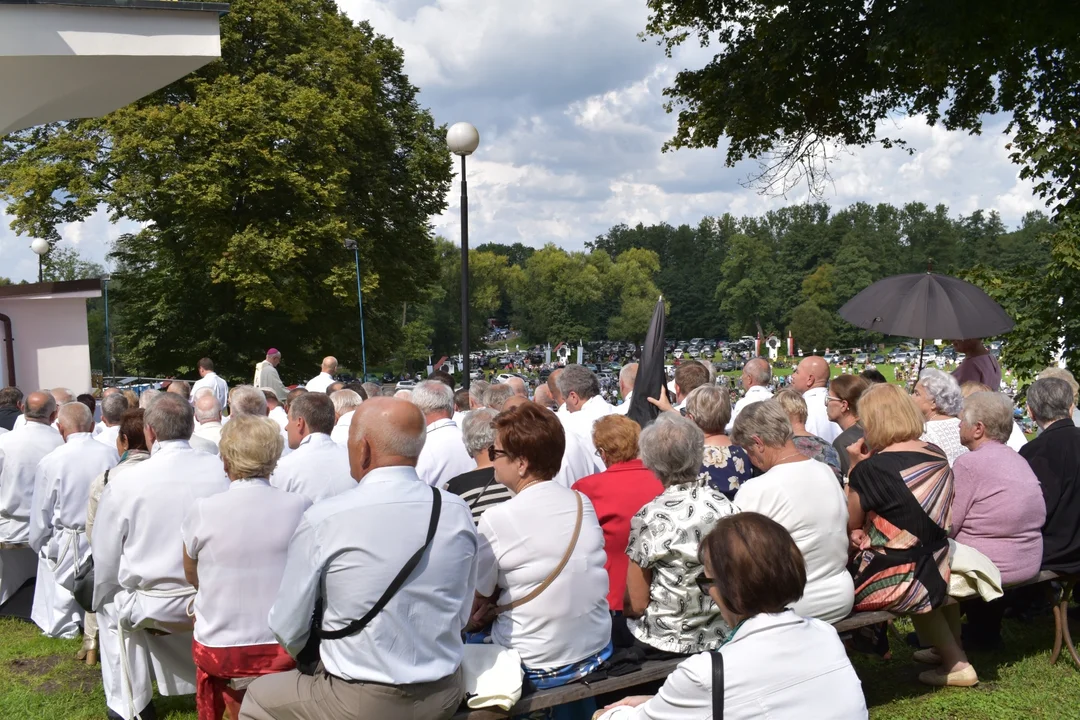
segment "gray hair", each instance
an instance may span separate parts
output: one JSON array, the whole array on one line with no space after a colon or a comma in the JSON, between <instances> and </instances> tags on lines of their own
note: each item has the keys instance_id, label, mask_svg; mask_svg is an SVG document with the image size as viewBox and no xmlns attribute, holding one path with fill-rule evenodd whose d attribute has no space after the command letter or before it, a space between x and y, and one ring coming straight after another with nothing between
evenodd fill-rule
<instances>
[{"instance_id":1,"label":"gray hair","mask_svg":"<svg viewBox=\"0 0 1080 720\"><path fill-rule=\"evenodd\" d=\"M219 402L212 392L208 394L200 394L194 404L194 410L195 418L199 423L209 422L221 419L221 407Z\"/></svg>"},{"instance_id":2,"label":"gray hair","mask_svg":"<svg viewBox=\"0 0 1080 720\"><path fill-rule=\"evenodd\" d=\"M59 406L76 401L76 396L70 389L61 387L62 388L55 388L50 391Z\"/></svg>"},{"instance_id":3,"label":"gray hair","mask_svg":"<svg viewBox=\"0 0 1080 720\"><path fill-rule=\"evenodd\" d=\"M152 428L159 441L178 440L188 440L192 435L194 428L194 417L192 408L186 399L175 393L161 393L156 397L144 416L144 424Z\"/></svg>"},{"instance_id":4,"label":"gray hair","mask_svg":"<svg viewBox=\"0 0 1080 720\"><path fill-rule=\"evenodd\" d=\"M233 416L245 415L258 416L268 416L268 404L263 391L250 385L242 385L234 388L230 396L230 408Z\"/></svg>"},{"instance_id":5,"label":"gray hair","mask_svg":"<svg viewBox=\"0 0 1080 720\"><path fill-rule=\"evenodd\" d=\"M926 368L919 374L919 381L930 396L939 411L943 414L957 417L963 408L963 399L962 392L958 383L951 375L934 368Z\"/></svg>"},{"instance_id":6,"label":"gray hair","mask_svg":"<svg viewBox=\"0 0 1080 720\"><path fill-rule=\"evenodd\" d=\"M188 399L191 393L191 388L190 384L183 380L172 380L170 383L167 391L172 393L181 395L183 398Z\"/></svg>"},{"instance_id":7,"label":"gray hair","mask_svg":"<svg viewBox=\"0 0 1080 720\"><path fill-rule=\"evenodd\" d=\"M968 425L983 424L988 437L1003 444L1007 443L1013 428L1013 403L1001 393L984 391L971 394L965 399L962 413L963 419Z\"/></svg>"},{"instance_id":8,"label":"gray hair","mask_svg":"<svg viewBox=\"0 0 1080 720\"><path fill-rule=\"evenodd\" d=\"M444 412L451 415L454 413L454 390L439 380L424 380L417 384L410 399L425 415L435 412Z\"/></svg>"},{"instance_id":9,"label":"gray hair","mask_svg":"<svg viewBox=\"0 0 1080 720\"><path fill-rule=\"evenodd\" d=\"M80 402L63 404L59 410L59 415L58 419L69 432L90 432L93 428L93 414L88 407Z\"/></svg>"},{"instance_id":10,"label":"gray hair","mask_svg":"<svg viewBox=\"0 0 1080 720\"><path fill-rule=\"evenodd\" d=\"M161 391L154 389L147 389L142 392L139 397L139 408L148 411L156 399L161 393Z\"/></svg>"},{"instance_id":11,"label":"gray hair","mask_svg":"<svg viewBox=\"0 0 1080 720\"><path fill-rule=\"evenodd\" d=\"M356 391L342 389L331 393L330 398L334 406L335 414L339 416L353 410L362 404L362 399Z\"/></svg>"},{"instance_id":12,"label":"gray hair","mask_svg":"<svg viewBox=\"0 0 1080 720\"><path fill-rule=\"evenodd\" d=\"M568 396L570 392L574 392L583 400L587 400L599 394L600 390L598 377L591 371L579 364L568 364L556 378L556 384L564 399Z\"/></svg>"},{"instance_id":13,"label":"gray hair","mask_svg":"<svg viewBox=\"0 0 1080 720\"><path fill-rule=\"evenodd\" d=\"M381 393L381 388L379 384L372 382L366 382L362 384L362 386L369 398L379 397Z\"/></svg>"},{"instance_id":14,"label":"gray hair","mask_svg":"<svg viewBox=\"0 0 1080 720\"><path fill-rule=\"evenodd\" d=\"M468 454L472 457L485 450L494 444L496 433L493 422L498 412L490 408L482 408L467 413L462 422L462 438Z\"/></svg>"},{"instance_id":15,"label":"gray hair","mask_svg":"<svg viewBox=\"0 0 1080 720\"><path fill-rule=\"evenodd\" d=\"M393 395L394 399L399 399L407 401L411 401L412 391L408 389L401 389L396 391Z\"/></svg>"},{"instance_id":16,"label":"gray hair","mask_svg":"<svg viewBox=\"0 0 1080 720\"><path fill-rule=\"evenodd\" d=\"M743 372L750 378L754 385L759 386L767 386L771 380L772 374L771 366L768 360L759 356L747 361L743 368Z\"/></svg>"},{"instance_id":17,"label":"gray hair","mask_svg":"<svg viewBox=\"0 0 1080 720\"><path fill-rule=\"evenodd\" d=\"M639 440L639 452L644 465L656 475L666 487L693 482L697 479L704 453L704 434L698 426L677 413L662 413L654 422L642 430Z\"/></svg>"},{"instance_id":18,"label":"gray hair","mask_svg":"<svg viewBox=\"0 0 1080 720\"><path fill-rule=\"evenodd\" d=\"M128 402L122 393L113 393L103 398L101 405L102 411L102 418L112 426L119 424L124 411L128 409Z\"/></svg>"},{"instance_id":19,"label":"gray hair","mask_svg":"<svg viewBox=\"0 0 1080 720\"><path fill-rule=\"evenodd\" d=\"M1028 408L1033 419L1040 424L1047 424L1055 421L1069 418L1074 404L1072 389L1064 379L1050 377L1036 380L1028 388L1026 397Z\"/></svg>"},{"instance_id":20,"label":"gray hair","mask_svg":"<svg viewBox=\"0 0 1080 720\"><path fill-rule=\"evenodd\" d=\"M40 390L46 400L40 407L34 409L28 400L25 403L24 414L27 420L31 420L48 422L53 414L57 409L57 404L53 395L48 390Z\"/></svg>"},{"instance_id":21,"label":"gray hair","mask_svg":"<svg viewBox=\"0 0 1080 720\"><path fill-rule=\"evenodd\" d=\"M469 393L471 400L480 405L484 404L485 393L491 385L489 382L482 380L475 380L470 383Z\"/></svg>"},{"instance_id":22,"label":"gray hair","mask_svg":"<svg viewBox=\"0 0 1080 720\"><path fill-rule=\"evenodd\" d=\"M312 433L321 433L330 434L334 428L336 417L336 412L331 398L323 393L305 393L296 397L290 405L288 413L290 418L302 418Z\"/></svg>"},{"instance_id":23,"label":"gray hair","mask_svg":"<svg viewBox=\"0 0 1080 720\"><path fill-rule=\"evenodd\" d=\"M1071 372L1066 369L1055 366L1050 366L1039 373L1036 379L1057 378L1063 380L1069 384L1072 390L1075 404L1080 396L1080 385Z\"/></svg>"},{"instance_id":24,"label":"gray hair","mask_svg":"<svg viewBox=\"0 0 1080 720\"><path fill-rule=\"evenodd\" d=\"M629 363L622 367L619 373L618 379L620 386L628 386L632 388L636 380L639 368L639 363Z\"/></svg>"},{"instance_id":25,"label":"gray hair","mask_svg":"<svg viewBox=\"0 0 1080 720\"><path fill-rule=\"evenodd\" d=\"M728 391L715 385L704 385L695 389L686 397L685 404L686 411L692 421L707 434L718 434L723 432L731 417L732 410Z\"/></svg>"},{"instance_id":26,"label":"gray hair","mask_svg":"<svg viewBox=\"0 0 1080 720\"><path fill-rule=\"evenodd\" d=\"M502 410L506 400L514 395L514 390L509 384L496 384L491 386L484 392L483 403L484 406L498 411Z\"/></svg>"},{"instance_id":27,"label":"gray hair","mask_svg":"<svg viewBox=\"0 0 1080 720\"><path fill-rule=\"evenodd\" d=\"M776 448L782 447L794 438L793 429L788 415L779 401L775 399L750 404L741 410L735 420L731 435L732 442L743 447L752 446L754 437L758 437L765 446Z\"/></svg>"}]
</instances>

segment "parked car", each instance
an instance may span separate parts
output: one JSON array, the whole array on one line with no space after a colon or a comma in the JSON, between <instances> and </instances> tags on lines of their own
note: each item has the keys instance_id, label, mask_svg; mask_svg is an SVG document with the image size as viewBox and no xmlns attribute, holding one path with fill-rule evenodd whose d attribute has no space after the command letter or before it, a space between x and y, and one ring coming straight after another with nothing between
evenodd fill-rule
<instances>
[{"instance_id":1,"label":"parked car","mask_svg":"<svg viewBox=\"0 0 1080 720\"><path fill-rule=\"evenodd\" d=\"M407 380L409 379L400 381L396 385L396 390L412 390L417 386L417 382L414 380Z\"/></svg>"},{"instance_id":2,"label":"parked car","mask_svg":"<svg viewBox=\"0 0 1080 720\"><path fill-rule=\"evenodd\" d=\"M873 357L873 361L875 365L883 364L887 361L883 355L878 354Z\"/></svg>"}]
</instances>

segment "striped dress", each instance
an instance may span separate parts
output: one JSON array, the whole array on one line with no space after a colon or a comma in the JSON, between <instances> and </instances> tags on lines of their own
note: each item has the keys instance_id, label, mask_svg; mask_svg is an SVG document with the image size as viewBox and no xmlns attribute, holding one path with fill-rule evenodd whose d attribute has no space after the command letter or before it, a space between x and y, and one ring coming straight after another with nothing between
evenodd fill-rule
<instances>
[{"instance_id":1,"label":"striped dress","mask_svg":"<svg viewBox=\"0 0 1080 720\"><path fill-rule=\"evenodd\" d=\"M936 446L928 445L921 451L880 452L859 463L850 473L850 487L858 493L866 517L863 530L870 539L871 547L857 554L853 563L856 611L886 610L906 614L926 613L941 605L947 597L949 582L948 532L950 527L953 495L953 476L945 454Z\"/></svg>"}]
</instances>

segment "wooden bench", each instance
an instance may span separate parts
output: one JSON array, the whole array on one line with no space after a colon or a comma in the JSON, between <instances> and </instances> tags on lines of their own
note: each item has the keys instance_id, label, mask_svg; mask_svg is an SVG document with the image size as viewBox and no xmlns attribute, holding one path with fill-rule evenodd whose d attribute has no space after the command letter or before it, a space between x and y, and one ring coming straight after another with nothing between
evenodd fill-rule
<instances>
[{"instance_id":1,"label":"wooden bench","mask_svg":"<svg viewBox=\"0 0 1080 720\"><path fill-rule=\"evenodd\" d=\"M578 682L525 695L509 712L493 709L459 711L451 720L499 720L637 686L665 679L682 660L682 658L658 661L646 661L641 670L617 677L609 677L593 683ZM1080 667L1080 660L1069 630L1067 613L1069 598L1079 578L1072 576L1061 576L1051 571L1044 571L1030 580L1009 586L1005 589L1037 585L1056 580L1061 581L1061 592L1054 597L1055 640L1050 662L1056 663L1063 645L1067 647L1074 662ZM885 611L856 612L833 625L840 634L884 622L888 622L904 616ZM948 603L956 603L955 599L949 598Z\"/></svg>"}]
</instances>

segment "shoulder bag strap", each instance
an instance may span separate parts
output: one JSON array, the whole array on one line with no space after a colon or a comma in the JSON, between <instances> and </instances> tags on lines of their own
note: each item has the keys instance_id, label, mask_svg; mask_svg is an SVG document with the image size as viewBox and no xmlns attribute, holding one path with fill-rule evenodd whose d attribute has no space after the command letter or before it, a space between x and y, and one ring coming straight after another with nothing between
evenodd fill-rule
<instances>
[{"instance_id":1,"label":"shoulder bag strap","mask_svg":"<svg viewBox=\"0 0 1080 720\"><path fill-rule=\"evenodd\" d=\"M441 512L441 492L436 488L432 487L433 500L430 520L424 545L411 556L380 598L362 618L351 622L345 627L331 631L319 629L319 636L324 639L340 639L358 633L371 622L401 588L412 572L416 568L433 539Z\"/></svg>"},{"instance_id":2,"label":"shoulder bag strap","mask_svg":"<svg viewBox=\"0 0 1080 720\"><path fill-rule=\"evenodd\" d=\"M580 492L574 491L577 503L577 512L576 521L571 540L567 549L556 568L545 578L543 582L527 595L506 605L500 605L495 608L495 613L499 614L520 606L533 600L541 594L560 574L570 559L579 537L583 516L583 505Z\"/></svg>"},{"instance_id":3,"label":"shoulder bag strap","mask_svg":"<svg viewBox=\"0 0 1080 720\"><path fill-rule=\"evenodd\" d=\"M712 720L722 720L724 715L724 663L722 654L719 650L715 650L710 653L712 665Z\"/></svg>"},{"instance_id":4,"label":"shoulder bag strap","mask_svg":"<svg viewBox=\"0 0 1080 720\"><path fill-rule=\"evenodd\" d=\"M111 468L105 471L103 481L103 487L107 485L109 481L109 474L111 470Z\"/></svg>"}]
</instances>

